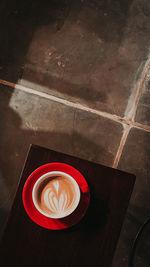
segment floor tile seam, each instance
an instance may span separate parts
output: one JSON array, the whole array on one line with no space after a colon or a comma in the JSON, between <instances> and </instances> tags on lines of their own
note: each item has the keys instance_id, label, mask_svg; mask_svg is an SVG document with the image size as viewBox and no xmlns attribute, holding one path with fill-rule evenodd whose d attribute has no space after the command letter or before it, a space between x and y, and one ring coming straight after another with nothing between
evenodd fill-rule
<instances>
[{"instance_id":1,"label":"floor tile seam","mask_svg":"<svg viewBox=\"0 0 150 267\"><path fill-rule=\"evenodd\" d=\"M140 97L141 96L144 83L147 76L148 70L149 72L150 64L150 56L149 59L147 61L147 63L146 63L141 75L141 78L140 79L138 89L137 87L135 98L133 99L133 103L131 108L128 114L127 119L131 121L134 121L135 116L136 112Z\"/></svg>"},{"instance_id":2,"label":"floor tile seam","mask_svg":"<svg viewBox=\"0 0 150 267\"><path fill-rule=\"evenodd\" d=\"M34 95L51 100L53 100L56 102L69 106L73 108L79 109L87 112L92 113L99 116L112 120L122 124L125 128L125 125L129 125L136 128L146 131L150 132L150 127L149 125L145 125L131 120L126 119L117 115L105 112L87 107L81 104L72 102L58 97L53 96L53 95L37 91L37 90L29 88L28 87L17 84L4 80L0 79L0 84L6 85L8 86Z\"/></svg>"},{"instance_id":3,"label":"floor tile seam","mask_svg":"<svg viewBox=\"0 0 150 267\"><path fill-rule=\"evenodd\" d=\"M137 122L131 121L131 124L125 125L124 130L123 128L123 133L120 141L118 149L116 153L112 167L115 168L117 168L124 148L127 140L127 138L131 129L134 128L141 130L146 131L150 133L150 126L146 125L143 125Z\"/></svg>"},{"instance_id":4,"label":"floor tile seam","mask_svg":"<svg viewBox=\"0 0 150 267\"><path fill-rule=\"evenodd\" d=\"M137 122L132 121L134 122L131 122L132 127L135 128L145 131L150 132L150 126L149 125L145 125Z\"/></svg>"},{"instance_id":5,"label":"floor tile seam","mask_svg":"<svg viewBox=\"0 0 150 267\"><path fill-rule=\"evenodd\" d=\"M126 118L129 123L129 125L125 126L124 129L116 155L113 163L113 167L116 168L117 168L123 151L125 145L131 128L133 127L142 130L150 132L150 128L148 125L144 125L135 121L135 116L137 108L142 91L145 80L147 76L148 71L150 67L150 57L148 57L147 63L146 63L142 73L141 76L140 80L139 85L136 92L135 97L133 100L131 109L130 110L128 113L128 117L127 115Z\"/></svg>"},{"instance_id":6,"label":"floor tile seam","mask_svg":"<svg viewBox=\"0 0 150 267\"><path fill-rule=\"evenodd\" d=\"M130 121L127 120L117 115L91 108L83 105L79 103L77 103L64 99L55 96L47 93L38 91L39 90L34 89L18 84L13 83L2 79L0 79L0 84L2 84L22 91L27 93L31 94L50 100L69 106L69 107L85 111L111 120L122 124L130 124Z\"/></svg>"},{"instance_id":7,"label":"floor tile seam","mask_svg":"<svg viewBox=\"0 0 150 267\"><path fill-rule=\"evenodd\" d=\"M129 134L130 130L132 127L131 125L126 125L123 130L123 133L119 144L118 151L117 149L116 155L114 159L113 165L112 166L113 168L117 168L122 154L124 147L126 143L127 138Z\"/></svg>"},{"instance_id":8,"label":"floor tile seam","mask_svg":"<svg viewBox=\"0 0 150 267\"><path fill-rule=\"evenodd\" d=\"M139 123L125 119L116 115L114 115L104 112L89 108L86 107L80 104L74 103L57 97L41 92L38 91L34 89L28 88L24 86L0 79L0 83L19 90L35 95L58 102L64 104L73 108L79 109L88 112L93 113L100 116L117 122L122 124L123 126L123 132L118 149L115 156L113 164L113 168L117 168L124 147L130 130L133 127L146 131L150 132L150 126L146 125L143 125Z\"/></svg>"}]
</instances>

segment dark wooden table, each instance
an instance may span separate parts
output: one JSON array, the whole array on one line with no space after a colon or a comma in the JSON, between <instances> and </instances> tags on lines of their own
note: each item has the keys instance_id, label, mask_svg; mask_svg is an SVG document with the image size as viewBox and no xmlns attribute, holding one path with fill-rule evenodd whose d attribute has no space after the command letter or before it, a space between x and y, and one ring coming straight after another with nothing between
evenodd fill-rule
<instances>
[{"instance_id":1,"label":"dark wooden table","mask_svg":"<svg viewBox=\"0 0 150 267\"><path fill-rule=\"evenodd\" d=\"M51 267L76 267L81 266L91 267L93 266L110 267L126 211L133 188L135 180L135 176L124 172L64 154L40 147L33 145L30 148L14 201L1 244L0 253L0 260L1 266L14 267L34 266ZM90 187L91 193L91 200L89 208L84 218L76 225L69 229L58 231L44 229L36 224L29 218L24 209L22 201L22 192L25 181L32 171L41 165L50 162L60 162L72 165L81 172L86 179Z\"/></svg>"}]
</instances>

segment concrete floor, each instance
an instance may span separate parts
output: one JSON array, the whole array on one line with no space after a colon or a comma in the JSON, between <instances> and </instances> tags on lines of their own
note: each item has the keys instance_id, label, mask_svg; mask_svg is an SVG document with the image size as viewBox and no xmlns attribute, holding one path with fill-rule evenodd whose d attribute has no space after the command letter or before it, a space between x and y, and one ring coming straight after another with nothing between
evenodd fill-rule
<instances>
[{"instance_id":1,"label":"concrete floor","mask_svg":"<svg viewBox=\"0 0 150 267\"><path fill-rule=\"evenodd\" d=\"M113 0L108 1L100 0L55 0L49 1L43 0L33 1L1 0L0 7L0 119L1 126L0 139L0 232L2 233L12 203L28 148L30 143L36 144L67 153L136 174L137 178L134 190L113 261L113 267L128 267L128 257L133 240L140 225L150 213L150 92L150 4L148 0ZM136 253L135 266L150 267L149 247L150 243L150 227L148 226L140 242Z\"/></svg>"}]
</instances>

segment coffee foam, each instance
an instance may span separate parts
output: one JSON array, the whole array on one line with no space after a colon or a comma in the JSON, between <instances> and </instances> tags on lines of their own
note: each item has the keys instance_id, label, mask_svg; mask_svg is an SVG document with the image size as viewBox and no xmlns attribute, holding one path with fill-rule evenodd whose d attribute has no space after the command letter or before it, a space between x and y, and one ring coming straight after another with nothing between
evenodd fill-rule
<instances>
[{"instance_id":1,"label":"coffee foam","mask_svg":"<svg viewBox=\"0 0 150 267\"><path fill-rule=\"evenodd\" d=\"M64 176L60 175L62 176L53 176L46 179L42 182L37 190L37 195L36 199L39 207L43 212L53 217L61 217L66 216L66 212L67 214L72 209L75 204L77 193L74 186L72 182Z\"/></svg>"}]
</instances>

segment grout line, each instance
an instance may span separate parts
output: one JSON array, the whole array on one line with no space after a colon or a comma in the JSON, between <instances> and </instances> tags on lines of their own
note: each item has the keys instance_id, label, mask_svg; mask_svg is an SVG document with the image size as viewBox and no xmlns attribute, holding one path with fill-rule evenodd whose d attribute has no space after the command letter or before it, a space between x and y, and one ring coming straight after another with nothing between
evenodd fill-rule
<instances>
[{"instance_id":1,"label":"grout line","mask_svg":"<svg viewBox=\"0 0 150 267\"><path fill-rule=\"evenodd\" d=\"M87 107L81 104L76 103L59 98L49 94L38 91L34 89L28 88L24 86L17 84L4 80L0 79L0 84L6 85L7 86L12 87L25 92L28 93L39 96L43 98L52 100L59 103L78 109L92 113L117 122L122 124L125 128L125 124L126 125L140 129L146 131L150 132L150 126L141 124L141 123L136 122L132 121L129 120L116 115L115 115L105 112L90 108Z\"/></svg>"},{"instance_id":2,"label":"grout line","mask_svg":"<svg viewBox=\"0 0 150 267\"><path fill-rule=\"evenodd\" d=\"M124 128L122 137L113 163L113 168L117 168L118 166L119 161L121 157L122 153L124 147L129 133L131 128L133 127L142 130L150 132L150 126L141 124L142 123L134 122L133 117L134 119L134 113L136 109L142 88L146 76L146 72L145 70L144 75L144 76L137 91L133 105L130 111L130 119L126 119L116 115L90 108L78 103L75 103L52 95L42 92L17 84L4 80L0 79L0 84L1 84L20 90L25 92L31 94L60 103L70 107L89 112L94 114L114 121L122 124ZM148 66L150 65L150 61L148 62L146 70L148 70Z\"/></svg>"},{"instance_id":3,"label":"grout line","mask_svg":"<svg viewBox=\"0 0 150 267\"><path fill-rule=\"evenodd\" d=\"M4 80L0 79L0 84L6 85L11 87L15 88L15 85L17 84Z\"/></svg>"},{"instance_id":4,"label":"grout line","mask_svg":"<svg viewBox=\"0 0 150 267\"><path fill-rule=\"evenodd\" d=\"M134 120L134 118L136 111L137 107L141 94L142 90L147 74L148 70L150 66L150 59L149 59L145 66L141 76L141 80L135 96L135 98L133 102L133 104L130 111L129 110L128 119L132 121Z\"/></svg>"},{"instance_id":5,"label":"grout line","mask_svg":"<svg viewBox=\"0 0 150 267\"><path fill-rule=\"evenodd\" d=\"M132 122L131 124L132 126L141 130L143 130L149 132L150 132L150 126L141 124L137 122Z\"/></svg>"},{"instance_id":6,"label":"grout line","mask_svg":"<svg viewBox=\"0 0 150 267\"><path fill-rule=\"evenodd\" d=\"M114 160L113 166L111 167L115 168L119 167L118 166L119 161L122 154L123 149L125 145L131 126L130 125L126 125L124 129L122 137L117 151L116 156Z\"/></svg>"},{"instance_id":7,"label":"grout line","mask_svg":"<svg viewBox=\"0 0 150 267\"><path fill-rule=\"evenodd\" d=\"M121 157L129 132L131 128L132 127L133 127L146 131L150 132L150 126L144 125L134 121L134 117L136 112L137 107L141 94L143 87L147 74L148 70L150 66L150 58L145 66L141 76L141 78L139 86L137 89L137 91L134 99L133 102L132 106L128 114L128 121L130 122L129 126L125 126L124 130L119 146L117 153L114 160L113 167L116 168L118 167L119 161Z\"/></svg>"},{"instance_id":8,"label":"grout line","mask_svg":"<svg viewBox=\"0 0 150 267\"><path fill-rule=\"evenodd\" d=\"M115 121L119 123L126 124L130 124L130 122L121 117L114 114L112 114L94 109L92 108L87 107L81 104L72 102L73 101L66 100L59 97L53 96L53 95L38 91L34 89L29 88L21 85L10 82L0 79L0 83L4 85L6 85L25 92L28 93L47 99L63 104L67 106L81 110L92 113L96 115L104 117L111 120Z\"/></svg>"}]
</instances>

